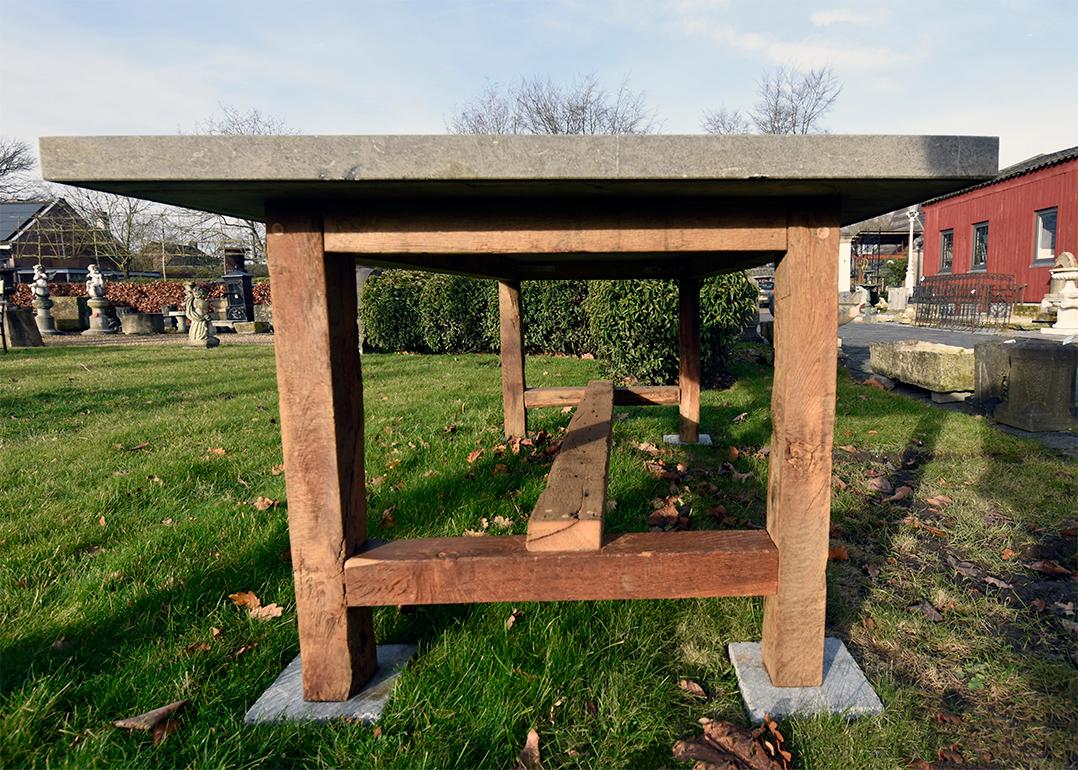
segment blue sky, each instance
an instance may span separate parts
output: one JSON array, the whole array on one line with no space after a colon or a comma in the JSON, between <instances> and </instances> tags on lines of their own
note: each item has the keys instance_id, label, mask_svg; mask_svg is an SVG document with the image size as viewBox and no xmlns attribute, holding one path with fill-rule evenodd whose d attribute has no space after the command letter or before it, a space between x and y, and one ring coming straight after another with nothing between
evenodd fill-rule
<instances>
[{"instance_id":1,"label":"blue sky","mask_svg":"<svg viewBox=\"0 0 1078 770\"><path fill-rule=\"evenodd\" d=\"M677 0L649 2L597 0L306 1L184 0L0 0L0 27L5 31L0 61L0 133L33 140L47 134L123 134L188 132L223 104L260 109L307 133L440 133L449 115L477 93L486 79L504 81L531 74L561 79L592 72L613 89L625 78L648 98L666 133L698 133L705 109L752 104L756 80L767 67L832 65L845 87L826 125L835 133L948 133L1000 135L1002 164L1078 144L1078 59L1072 50L1078 15L1078 0L984 0L977 2L770 2L766 0Z\"/></svg>"}]
</instances>

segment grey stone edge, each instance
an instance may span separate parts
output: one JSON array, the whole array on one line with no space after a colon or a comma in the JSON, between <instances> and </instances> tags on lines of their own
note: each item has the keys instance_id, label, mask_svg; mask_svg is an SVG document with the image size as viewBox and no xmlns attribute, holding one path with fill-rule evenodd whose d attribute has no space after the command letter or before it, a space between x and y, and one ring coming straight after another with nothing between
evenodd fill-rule
<instances>
[{"instance_id":1,"label":"grey stone edge","mask_svg":"<svg viewBox=\"0 0 1078 770\"><path fill-rule=\"evenodd\" d=\"M342 719L371 725L379 720L390 697L399 675L416 651L415 645L399 644L387 644L377 646L378 670L361 691L347 701L335 702L321 702L305 701L303 697L301 659L298 654L245 714L244 722L250 725L290 721L297 722L306 721L321 722Z\"/></svg>"},{"instance_id":2,"label":"grey stone edge","mask_svg":"<svg viewBox=\"0 0 1078 770\"><path fill-rule=\"evenodd\" d=\"M751 722L759 725L767 714L774 718L820 714L841 714L849 719L882 713L883 704L860 668L840 639L826 638L824 648L824 678L820 687L775 687L762 664L760 642L731 643L728 647L729 657L734 667L740 692Z\"/></svg>"}]
</instances>

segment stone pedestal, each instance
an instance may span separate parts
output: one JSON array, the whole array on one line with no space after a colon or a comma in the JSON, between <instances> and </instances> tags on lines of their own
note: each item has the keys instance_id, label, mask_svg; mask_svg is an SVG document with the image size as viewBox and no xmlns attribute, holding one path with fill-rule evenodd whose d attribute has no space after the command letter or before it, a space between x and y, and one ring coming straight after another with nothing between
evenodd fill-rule
<instances>
[{"instance_id":1,"label":"stone pedestal","mask_svg":"<svg viewBox=\"0 0 1078 770\"><path fill-rule=\"evenodd\" d=\"M994 410L993 417L999 422L1027 431L1078 431L1078 395L1076 379L1078 368L1078 345L1062 344L1049 339L1024 339L1005 345L1007 361L1005 401Z\"/></svg>"},{"instance_id":2,"label":"stone pedestal","mask_svg":"<svg viewBox=\"0 0 1078 770\"><path fill-rule=\"evenodd\" d=\"M1043 334L1062 336L1078 335L1078 287L1075 282L1078 277L1078 268L1070 271L1076 276L1066 281L1060 294L1060 302L1057 313L1055 324L1051 328L1040 329Z\"/></svg>"},{"instance_id":3,"label":"stone pedestal","mask_svg":"<svg viewBox=\"0 0 1078 770\"><path fill-rule=\"evenodd\" d=\"M55 327L61 331L81 332L89 326L89 309L87 305L88 298L84 296L56 296L50 298L53 304L51 314L54 320Z\"/></svg>"},{"instance_id":4,"label":"stone pedestal","mask_svg":"<svg viewBox=\"0 0 1078 770\"><path fill-rule=\"evenodd\" d=\"M113 306L107 299L95 297L90 299L86 302L90 310L89 328L82 332L83 336L115 334L117 323Z\"/></svg>"},{"instance_id":5,"label":"stone pedestal","mask_svg":"<svg viewBox=\"0 0 1078 770\"><path fill-rule=\"evenodd\" d=\"M902 287L890 287L887 293L887 302L889 311L901 312L906 309L911 292L910 289Z\"/></svg>"},{"instance_id":6,"label":"stone pedestal","mask_svg":"<svg viewBox=\"0 0 1078 770\"><path fill-rule=\"evenodd\" d=\"M53 335L61 333L56 328L55 321L51 313L51 309L54 303L49 297L35 297L33 300L33 306L35 309L35 321L41 335Z\"/></svg>"}]
</instances>

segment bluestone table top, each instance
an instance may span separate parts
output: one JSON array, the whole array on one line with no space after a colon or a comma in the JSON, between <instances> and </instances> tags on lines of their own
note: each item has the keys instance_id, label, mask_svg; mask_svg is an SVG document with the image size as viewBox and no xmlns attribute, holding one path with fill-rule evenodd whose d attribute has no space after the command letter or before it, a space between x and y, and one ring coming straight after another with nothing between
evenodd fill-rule
<instances>
[{"instance_id":1,"label":"bluestone table top","mask_svg":"<svg viewBox=\"0 0 1078 770\"><path fill-rule=\"evenodd\" d=\"M991 137L830 135L796 136L635 135L631 136L415 135L365 136L145 136L45 137L40 140L43 175L48 180L250 219L263 219L266 200L288 200L303 204L337 204L381 198L538 197L609 198L838 196L844 225L986 180L998 172L998 138Z\"/></svg>"}]
</instances>

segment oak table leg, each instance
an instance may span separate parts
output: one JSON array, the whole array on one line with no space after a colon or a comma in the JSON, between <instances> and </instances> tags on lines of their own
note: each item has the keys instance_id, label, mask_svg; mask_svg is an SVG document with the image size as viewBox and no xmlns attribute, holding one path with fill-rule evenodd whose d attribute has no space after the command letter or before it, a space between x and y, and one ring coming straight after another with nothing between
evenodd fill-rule
<instances>
[{"instance_id":1,"label":"oak table leg","mask_svg":"<svg viewBox=\"0 0 1078 770\"><path fill-rule=\"evenodd\" d=\"M679 437L681 442L687 444L696 444L699 439L701 366L700 361L700 332L699 319L700 279L686 278L679 280L679 373L680 399L679 406L680 422Z\"/></svg>"},{"instance_id":2,"label":"oak table leg","mask_svg":"<svg viewBox=\"0 0 1078 770\"><path fill-rule=\"evenodd\" d=\"M371 608L347 606L343 564L366 541L366 515L362 393L356 317L357 299L353 259L324 254L322 220L317 216L267 209L267 252L275 303L274 314L276 365L288 503L289 530L297 605L304 698L315 702L348 700L371 676L377 667Z\"/></svg>"},{"instance_id":3,"label":"oak table leg","mask_svg":"<svg viewBox=\"0 0 1078 770\"><path fill-rule=\"evenodd\" d=\"M507 437L525 437L527 430L525 399L524 348L520 286L519 281L499 281L500 341L500 354L502 377L504 422L504 432Z\"/></svg>"},{"instance_id":4,"label":"oak table leg","mask_svg":"<svg viewBox=\"0 0 1078 770\"><path fill-rule=\"evenodd\" d=\"M763 662L775 687L819 686L822 681L832 454L837 358L837 307L835 278L838 258L839 214L837 202L826 200L800 203L790 212L787 254L776 265L773 309L775 358L772 404L773 435L771 443L767 508L767 530L780 552L778 594L766 598L761 646Z\"/></svg>"}]
</instances>

